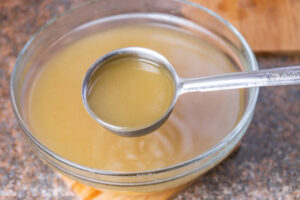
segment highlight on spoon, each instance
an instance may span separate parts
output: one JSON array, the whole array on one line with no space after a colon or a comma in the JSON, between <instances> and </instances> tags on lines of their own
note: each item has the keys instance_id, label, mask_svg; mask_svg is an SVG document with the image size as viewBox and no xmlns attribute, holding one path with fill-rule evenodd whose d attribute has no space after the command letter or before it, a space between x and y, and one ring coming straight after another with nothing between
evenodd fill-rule
<instances>
[{"instance_id":1,"label":"highlight on spoon","mask_svg":"<svg viewBox=\"0 0 300 200\"><path fill-rule=\"evenodd\" d=\"M95 63L88 71L83 82L82 95L85 107L91 116L106 128L120 135L127 136L140 136L151 132L163 124L168 117L174 105L176 98L176 83L172 75L174 71L171 65L170 70L165 66L170 65L164 57L157 53L151 50L137 47L130 47L117 50L110 53L99 59Z\"/></svg>"}]
</instances>

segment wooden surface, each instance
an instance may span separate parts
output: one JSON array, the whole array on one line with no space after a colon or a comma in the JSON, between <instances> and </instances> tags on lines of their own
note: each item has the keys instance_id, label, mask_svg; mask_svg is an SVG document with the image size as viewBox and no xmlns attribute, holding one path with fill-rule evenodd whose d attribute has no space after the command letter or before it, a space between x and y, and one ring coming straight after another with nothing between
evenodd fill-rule
<instances>
[{"instance_id":1,"label":"wooden surface","mask_svg":"<svg viewBox=\"0 0 300 200\"><path fill-rule=\"evenodd\" d=\"M105 190L98 190L75 181L64 176L62 176L62 178L65 182L76 194L81 200L133 200L131 199L138 200L166 200L170 198L176 194L184 188L186 186L181 186L163 191L152 193L151 194L147 193L122 192L113 191Z\"/></svg>"},{"instance_id":2,"label":"wooden surface","mask_svg":"<svg viewBox=\"0 0 300 200\"><path fill-rule=\"evenodd\" d=\"M253 50L257 52L291 52L300 51L300 0L212 0L192 0L193 2L198 3L212 10L223 17L237 28L247 40Z\"/></svg>"}]
</instances>

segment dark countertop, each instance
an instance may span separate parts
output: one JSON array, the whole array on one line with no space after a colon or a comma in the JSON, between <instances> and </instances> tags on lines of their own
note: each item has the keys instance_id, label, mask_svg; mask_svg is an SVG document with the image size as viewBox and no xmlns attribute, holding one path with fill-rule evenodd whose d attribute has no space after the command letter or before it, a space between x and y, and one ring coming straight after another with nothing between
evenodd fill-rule
<instances>
[{"instance_id":1,"label":"dark countertop","mask_svg":"<svg viewBox=\"0 0 300 200\"><path fill-rule=\"evenodd\" d=\"M239 150L215 168L197 180L195 184L177 196L176 200L189 199L300 199L300 90L300 86L287 86L289 87L265 88L261 89L259 98L253 120L242 142ZM17 55L31 35L49 19L83 0L56 0L52 1L48 0L41 1L35 0L14 0L6 1L2 0L0 4L0 151L0 199L76 199L75 195L64 183L61 178L34 155L18 127L11 108L9 97L9 80ZM300 64L300 52L299 55L256 55L261 68Z\"/></svg>"}]
</instances>

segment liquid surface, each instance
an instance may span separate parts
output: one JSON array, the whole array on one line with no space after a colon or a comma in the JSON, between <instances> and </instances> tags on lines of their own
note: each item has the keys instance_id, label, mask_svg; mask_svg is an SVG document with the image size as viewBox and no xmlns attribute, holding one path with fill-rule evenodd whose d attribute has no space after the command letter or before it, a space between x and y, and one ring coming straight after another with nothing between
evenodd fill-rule
<instances>
[{"instance_id":1,"label":"liquid surface","mask_svg":"<svg viewBox=\"0 0 300 200\"><path fill-rule=\"evenodd\" d=\"M91 78L90 88L87 97L87 101L91 110L102 120L108 123L119 127L128 128L141 128L154 123L164 115L171 105L174 94L174 87L172 78L163 67L153 63L131 57L132 58L122 58L106 63L95 72Z\"/></svg>"},{"instance_id":2,"label":"liquid surface","mask_svg":"<svg viewBox=\"0 0 300 200\"><path fill-rule=\"evenodd\" d=\"M81 97L81 87L84 76L88 68L100 57L113 50L130 46L144 47L156 51L166 57L172 64L180 77L187 78L204 76L235 71L231 62L222 52L201 40L187 33L161 26L149 25L126 25L85 37L65 47L49 58L43 66L39 75L30 89L26 106L29 128L37 139L48 148L59 155L76 163L86 166L104 170L130 172L155 169L165 167L191 159L212 147L222 140L234 127L240 117L241 110L243 110L243 95L242 90L232 90L202 93L193 93L182 95L178 100L171 115L164 125L154 132L145 136L134 138L121 137L106 130L89 115L85 109Z\"/></svg>"}]
</instances>

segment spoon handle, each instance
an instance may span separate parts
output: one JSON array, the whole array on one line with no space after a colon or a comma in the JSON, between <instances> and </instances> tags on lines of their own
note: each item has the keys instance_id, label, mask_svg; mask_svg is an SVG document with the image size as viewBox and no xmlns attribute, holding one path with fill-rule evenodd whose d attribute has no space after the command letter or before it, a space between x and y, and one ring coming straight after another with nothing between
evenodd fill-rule
<instances>
[{"instance_id":1,"label":"spoon handle","mask_svg":"<svg viewBox=\"0 0 300 200\"><path fill-rule=\"evenodd\" d=\"M191 92L196 92L213 91L231 89L246 88L268 86L291 85L300 84L300 66L291 66L289 67L284 67L262 70L246 72L238 72L234 73L224 74L199 78L184 79L180 79L181 87L180 94Z\"/></svg>"}]
</instances>

